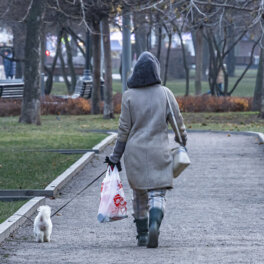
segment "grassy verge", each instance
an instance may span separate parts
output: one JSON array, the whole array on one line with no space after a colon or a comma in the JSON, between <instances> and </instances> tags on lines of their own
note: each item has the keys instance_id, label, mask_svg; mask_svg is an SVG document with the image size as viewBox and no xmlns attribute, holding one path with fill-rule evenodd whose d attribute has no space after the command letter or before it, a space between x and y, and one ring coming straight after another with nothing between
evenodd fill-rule
<instances>
[{"instance_id":1,"label":"grassy verge","mask_svg":"<svg viewBox=\"0 0 264 264\"><path fill-rule=\"evenodd\" d=\"M257 112L227 112L223 113L183 113L183 117L184 117L187 129L194 129L211 130L234 131L251 131L260 132L264 133L264 120L259 118Z\"/></svg>"},{"instance_id":2,"label":"grassy verge","mask_svg":"<svg viewBox=\"0 0 264 264\"><path fill-rule=\"evenodd\" d=\"M223 113L182 113L186 125L188 129L216 130L233 131L249 131L264 132L264 120L260 119L257 112L225 112ZM103 120L101 115L95 116L90 115L88 116L79 116L78 119L88 121L84 124L79 127L83 131L87 131L91 129L105 129L114 130L118 128L118 117L116 114L116 119L112 120Z\"/></svg>"},{"instance_id":3,"label":"grassy verge","mask_svg":"<svg viewBox=\"0 0 264 264\"><path fill-rule=\"evenodd\" d=\"M81 131L81 127L89 120L69 117L62 117L58 120L55 116L44 116L42 119L42 126L36 126L19 124L16 117L0 118L0 189L10 189L43 188L82 156L80 155L65 155L56 153L44 152L38 150L53 149L89 149L106 137L105 134L88 133ZM15 211L24 202L0 203L0 211L1 219L5 219Z\"/></svg>"}]
</instances>

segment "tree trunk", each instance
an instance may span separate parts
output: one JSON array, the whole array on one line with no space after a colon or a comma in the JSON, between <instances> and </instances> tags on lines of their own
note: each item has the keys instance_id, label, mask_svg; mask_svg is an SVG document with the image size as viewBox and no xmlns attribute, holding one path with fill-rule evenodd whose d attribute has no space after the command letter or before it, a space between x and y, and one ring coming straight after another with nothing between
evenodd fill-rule
<instances>
[{"instance_id":1,"label":"tree trunk","mask_svg":"<svg viewBox=\"0 0 264 264\"><path fill-rule=\"evenodd\" d=\"M235 73L235 63L236 65L235 56L235 47L232 47L230 51L227 56L227 71L229 76L234 77ZM228 28L228 32L229 46L232 45L232 41L230 40L233 40L234 32L234 26L232 25L231 24Z\"/></svg>"},{"instance_id":2,"label":"tree trunk","mask_svg":"<svg viewBox=\"0 0 264 264\"><path fill-rule=\"evenodd\" d=\"M262 81L262 95L261 99L262 97L261 102L260 116L263 120L264 118L264 84L263 86L264 81Z\"/></svg>"},{"instance_id":3,"label":"tree trunk","mask_svg":"<svg viewBox=\"0 0 264 264\"><path fill-rule=\"evenodd\" d=\"M104 97L104 118L107 119L114 118L113 108L112 93L112 67L111 54L110 37L110 33L108 17L104 17L102 20L102 26L103 42L104 56L105 70Z\"/></svg>"},{"instance_id":4,"label":"tree trunk","mask_svg":"<svg viewBox=\"0 0 264 264\"><path fill-rule=\"evenodd\" d=\"M261 49L262 56L260 56L260 61L258 62L262 65L261 68L262 66L261 84L262 88L261 97L260 114L260 116L263 120L264 118L264 80L263 76L264 62L264 57L263 53L264 53L263 49ZM264 44L262 40L262 46L263 48L263 44Z\"/></svg>"},{"instance_id":5,"label":"tree trunk","mask_svg":"<svg viewBox=\"0 0 264 264\"><path fill-rule=\"evenodd\" d=\"M167 77L169 62L170 50L171 50L172 34L170 33L168 33L169 42L168 45L166 57L165 68L164 72L164 76L163 85L166 86Z\"/></svg>"},{"instance_id":6,"label":"tree trunk","mask_svg":"<svg viewBox=\"0 0 264 264\"><path fill-rule=\"evenodd\" d=\"M100 25L99 21L96 21L93 23L94 27L95 34L92 35L93 51L93 79L92 100L92 114L98 114L100 113L100 109L99 105L100 101L100 79L101 59L101 42L100 29Z\"/></svg>"},{"instance_id":7,"label":"tree trunk","mask_svg":"<svg viewBox=\"0 0 264 264\"><path fill-rule=\"evenodd\" d=\"M195 33L195 37L196 41L195 46L195 63L196 67L195 72L195 95L200 95L202 91L202 85L201 80L202 82L203 61L203 30L202 28L198 28Z\"/></svg>"},{"instance_id":8,"label":"tree trunk","mask_svg":"<svg viewBox=\"0 0 264 264\"><path fill-rule=\"evenodd\" d=\"M42 74L44 71L46 55L46 37L45 28L45 24L43 23L41 27L40 38L41 53L40 68Z\"/></svg>"},{"instance_id":9,"label":"tree trunk","mask_svg":"<svg viewBox=\"0 0 264 264\"><path fill-rule=\"evenodd\" d=\"M185 96L188 96L189 94L189 69L186 57L186 53L185 48L182 37L180 30L177 27L177 31L180 39L182 52L184 68L185 70L185 75L186 85Z\"/></svg>"},{"instance_id":10,"label":"tree trunk","mask_svg":"<svg viewBox=\"0 0 264 264\"><path fill-rule=\"evenodd\" d=\"M64 57L63 57L61 45L58 48L58 52L61 64L61 69L64 81L66 85L68 93L71 89L71 86L70 88L71 84L70 81L68 79L68 73L67 75L65 64Z\"/></svg>"},{"instance_id":11,"label":"tree trunk","mask_svg":"<svg viewBox=\"0 0 264 264\"><path fill-rule=\"evenodd\" d=\"M202 77L204 81L207 81L208 79L209 63L209 51L208 53L209 48L207 40L204 37L203 42L203 62L202 67L203 65L202 73Z\"/></svg>"},{"instance_id":12,"label":"tree trunk","mask_svg":"<svg viewBox=\"0 0 264 264\"><path fill-rule=\"evenodd\" d=\"M156 55L158 60L160 61L161 48L162 44L162 28L159 24L158 29L158 35L157 50L157 55Z\"/></svg>"},{"instance_id":13,"label":"tree trunk","mask_svg":"<svg viewBox=\"0 0 264 264\"><path fill-rule=\"evenodd\" d=\"M76 76L74 68L72 53L71 46L68 40L68 35L65 31L64 37L66 50L67 56L67 60L68 72L70 72L71 80L68 92L71 96L73 94L75 89L76 83Z\"/></svg>"},{"instance_id":14,"label":"tree trunk","mask_svg":"<svg viewBox=\"0 0 264 264\"><path fill-rule=\"evenodd\" d=\"M13 36L13 40L14 54L13 54L15 58L20 60L24 59L25 43L25 32L26 32L24 23L14 22L12 26ZM24 63L21 61L17 61L16 64L16 73L15 78L22 78L23 76L24 67Z\"/></svg>"},{"instance_id":15,"label":"tree trunk","mask_svg":"<svg viewBox=\"0 0 264 264\"><path fill-rule=\"evenodd\" d=\"M263 69L264 54L264 50L262 49L260 49L259 63L258 68L256 82L255 86L253 102L252 106L252 110L255 111L259 111L261 107L262 88L263 77L263 73L264 67Z\"/></svg>"},{"instance_id":16,"label":"tree trunk","mask_svg":"<svg viewBox=\"0 0 264 264\"><path fill-rule=\"evenodd\" d=\"M152 16L151 12L148 12L148 16L150 21L149 21L148 25L147 40L147 51L150 51L152 48L152 24L153 23L152 20Z\"/></svg>"},{"instance_id":17,"label":"tree trunk","mask_svg":"<svg viewBox=\"0 0 264 264\"><path fill-rule=\"evenodd\" d=\"M24 123L41 125L40 114L41 114L40 107L40 48L40 32L42 20L44 9L44 1L33 0L26 22L27 33L26 34L25 57L24 87L23 101L22 106L21 114L19 122Z\"/></svg>"},{"instance_id":18,"label":"tree trunk","mask_svg":"<svg viewBox=\"0 0 264 264\"><path fill-rule=\"evenodd\" d=\"M209 51L209 65L208 74L209 72L208 80L209 86L211 93L211 95L215 95L216 93L216 81L218 72L217 69L217 56L215 53L214 44L212 38L213 38L212 34L208 29L207 34L207 40Z\"/></svg>"},{"instance_id":19,"label":"tree trunk","mask_svg":"<svg viewBox=\"0 0 264 264\"><path fill-rule=\"evenodd\" d=\"M145 13L144 12L142 13L134 12L133 15L133 20L135 36L135 49L137 57L138 58L142 52L147 50L147 41L148 30L145 17Z\"/></svg>"}]
</instances>

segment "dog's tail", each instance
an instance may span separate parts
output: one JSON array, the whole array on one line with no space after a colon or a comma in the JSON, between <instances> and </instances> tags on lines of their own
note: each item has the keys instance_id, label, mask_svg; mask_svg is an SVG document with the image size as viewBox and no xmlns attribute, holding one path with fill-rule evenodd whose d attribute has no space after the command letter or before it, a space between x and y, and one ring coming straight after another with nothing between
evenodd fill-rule
<instances>
[{"instance_id":1,"label":"dog's tail","mask_svg":"<svg viewBox=\"0 0 264 264\"><path fill-rule=\"evenodd\" d=\"M49 206L45 205L46 206L40 206L38 209L39 213L40 211L41 217L41 222L43 218L44 219L50 218L51 212L51 208Z\"/></svg>"}]
</instances>

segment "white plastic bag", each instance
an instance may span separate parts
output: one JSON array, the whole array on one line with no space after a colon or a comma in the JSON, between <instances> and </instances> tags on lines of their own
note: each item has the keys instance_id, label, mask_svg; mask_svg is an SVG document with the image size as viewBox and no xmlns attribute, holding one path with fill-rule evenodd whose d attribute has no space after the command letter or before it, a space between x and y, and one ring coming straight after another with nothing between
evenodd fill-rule
<instances>
[{"instance_id":1,"label":"white plastic bag","mask_svg":"<svg viewBox=\"0 0 264 264\"><path fill-rule=\"evenodd\" d=\"M109 222L123 219L128 217L127 212L127 203L125 197L123 187L119 175L118 171L116 166L114 166L113 172L110 165L107 169L106 175L101 185L101 196L99 208L97 218L100 223Z\"/></svg>"}]
</instances>

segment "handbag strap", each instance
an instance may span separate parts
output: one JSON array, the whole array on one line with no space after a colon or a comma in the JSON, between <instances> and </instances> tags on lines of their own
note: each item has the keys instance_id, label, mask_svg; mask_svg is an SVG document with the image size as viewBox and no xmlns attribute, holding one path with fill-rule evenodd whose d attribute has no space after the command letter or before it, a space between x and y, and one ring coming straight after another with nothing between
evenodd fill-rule
<instances>
[{"instance_id":1,"label":"handbag strap","mask_svg":"<svg viewBox=\"0 0 264 264\"><path fill-rule=\"evenodd\" d=\"M182 137L181 136L176 120L174 113L172 109L172 107L169 99L168 94L165 87L162 87L165 93L167 100L169 106L170 112L171 113L173 122L176 129L176 133L179 139L180 143L180 145L183 145Z\"/></svg>"}]
</instances>

